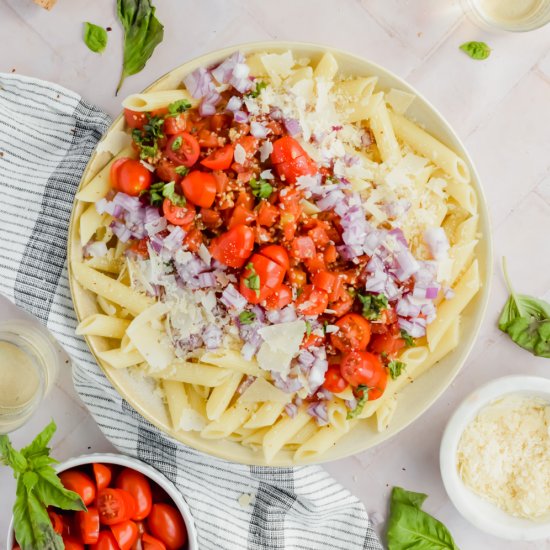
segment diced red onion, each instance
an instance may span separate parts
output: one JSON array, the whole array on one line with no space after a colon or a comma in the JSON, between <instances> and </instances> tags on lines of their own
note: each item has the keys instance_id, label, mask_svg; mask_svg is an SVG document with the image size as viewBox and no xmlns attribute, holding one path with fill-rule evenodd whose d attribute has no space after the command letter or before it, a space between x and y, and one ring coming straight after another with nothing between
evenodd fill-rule
<instances>
[{"instance_id":1,"label":"diced red onion","mask_svg":"<svg viewBox=\"0 0 550 550\"><path fill-rule=\"evenodd\" d=\"M301 125L297 119L290 118L286 118L285 120L284 118L284 124L287 131L291 136L295 136L301 133L302 131Z\"/></svg>"},{"instance_id":2,"label":"diced red onion","mask_svg":"<svg viewBox=\"0 0 550 550\"><path fill-rule=\"evenodd\" d=\"M353 410L356 408L357 404L357 401L354 397L353 399L345 400L345 404L346 406L349 410Z\"/></svg>"},{"instance_id":3,"label":"diced red onion","mask_svg":"<svg viewBox=\"0 0 550 550\"><path fill-rule=\"evenodd\" d=\"M426 323L428 324L435 320L436 316L436 310L435 306L433 302L429 302L427 303L422 305L421 308L421 312L425 317Z\"/></svg>"},{"instance_id":4,"label":"diced red onion","mask_svg":"<svg viewBox=\"0 0 550 550\"><path fill-rule=\"evenodd\" d=\"M329 420L327 406L325 401L320 401L318 402L310 403L307 408L307 411L310 416L315 419L317 424L321 426L327 425Z\"/></svg>"},{"instance_id":5,"label":"diced red onion","mask_svg":"<svg viewBox=\"0 0 550 550\"><path fill-rule=\"evenodd\" d=\"M200 67L194 71L185 77L184 76L183 82L190 94L195 98L199 99L205 96L211 89L213 84L210 72L205 67Z\"/></svg>"},{"instance_id":6,"label":"diced red onion","mask_svg":"<svg viewBox=\"0 0 550 550\"><path fill-rule=\"evenodd\" d=\"M249 76L250 69L246 63L243 54L240 52L236 52L226 59L217 67L211 71L212 74L216 80L220 83L230 84L241 93L248 91L252 86L253 84Z\"/></svg>"},{"instance_id":7,"label":"diced red onion","mask_svg":"<svg viewBox=\"0 0 550 550\"><path fill-rule=\"evenodd\" d=\"M155 171L155 167L148 163L143 160L140 160L140 162L145 168L151 172L153 172Z\"/></svg>"},{"instance_id":8,"label":"diced red onion","mask_svg":"<svg viewBox=\"0 0 550 550\"><path fill-rule=\"evenodd\" d=\"M445 299L448 300L452 299L455 295L455 291L451 288L448 287L443 290Z\"/></svg>"},{"instance_id":9,"label":"diced red onion","mask_svg":"<svg viewBox=\"0 0 550 550\"><path fill-rule=\"evenodd\" d=\"M352 260L357 257L361 256L363 254L363 250L361 246L338 245L337 248L338 253L342 256L343 259L348 261Z\"/></svg>"},{"instance_id":10,"label":"diced red onion","mask_svg":"<svg viewBox=\"0 0 550 550\"><path fill-rule=\"evenodd\" d=\"M397 241L406 247L408 247L408 243L403 232L400 228L395 228L389 231L389 235L391 235L395 237Z\"/></svg>"},{"instance_id":11,"label":"diced red onion","mask_svg":"<svg viewBox=\"0 0 550 550\"><path fill-rule=\"evenodd\" d=\"M180 248L181 248L185 233L180 226L173 226L168 236L165 237L163 241L163 248L167 250L168 252L173 253Z\"/></svg>"},{"instance_id":12,"label":"diced red onion","mask_svg":"<svg viewBox=\"0 0 550 550\"><path fill-rule=\"evenodd\" d=\"M337 189L328 193L325 197L316 201L316 204L321 210L326 211L333 209L341 202L345 201L345 196L342 191Z\"/></svg>"},{"instance_id":13,"label":"diced red onion","mask_svg":"<svg viewBox=\"0 0 550 550\"><path fill-rule=\"evenodd\" d=\"M275 107L270 110L270 118L272 118L274 120L280 120L283 118L283 114L282 112L279 108Z\"/></svg>"},{"instance_id":14,"label":"diced red onion","mask_svg":"<svg viewBox=\"0 0 550 550\"><path fill-rule=\"evenodd\" d=\"M409 294L397 301L396 312L398 316L405 317L409 317L413 318L418 316L420 313L420 306L411 302Z\"/></svg>"},{"instance_id":15,"label":"diced red onion","mask_svg":"<svg viewBox=\"0 0 550 550\"><path fill-rule=\"evenodd\" d=\"M316 395L319 399L324 400L331 400L333 396L332 392L331 392L325 388L321 387L319 391L318 391Z\"/></svg>"},{"instance_id":16,"label":"diced red onion","mask_svg":"<svg viewBox=\"0 0 550 550\"><path fill-rule=\"evenodd\" d=\"M234 159L236 163L243 165L246 161L246 152L243 146L239 144L238 143L235 147L234 154Z\"/></svg>"},{"instance_id":17,"label":"diced red onion","mask_svg":"<svg viewBox=\"0 0 550 550\"><path fill-rule=\"evenodd\" d=\"M219 93L215 90L212 90L203 98L199 106L199 114L202 116L210 116L216 113L216 106L219 101L221 97Z\"/></svg>"},{"instance_id":18,"label":"diced red onion","mask_svg":"<svg viewBox=\"0 0 550 550\"><path fill-rule=\"evenodd\" d=\"M216 349L220 347L222 342L222 332L220 328L214 324L211 324L206 327L202 334L202 337L204 344L207 349Z\"/></svg>"},{"instance_id":19,"label":"diced red onion","mask_svg":"<svg viewBox=\"0 0 550 550\"><path fill-rule=\"evenodd\" d=\"M365 285L365 290L375 293L379 294L385 292L386 287L388 280L388 275L383 271L375 271L370 274L367 278Z\"/></svg>"},{"instance_id":20,"label":"diced red onion","mask_svg":"<svg viewBox=\"0 0 550 550\"><path fill-rule=\"evenodd\" d=\"M95 258L104 257L107 253L107 247L105 243L101 241L96 241L88 244L84 247L84 251L85 255L88 255Z\"/></svg>"},{"instance_id":21,"label":"diced red onion","mask_svg":"<svg viewBox=\"0 0 550 550\"><path fill-rule=\"evenodd\" d=\"M125 225L118 221L114 221L111 225L113 232L121 242L125 243L132 237L132 233Z\"/></svg>"},{"instance_id":22,"label":"diced red onion","mask_svg":"<svg viewBox=\"0 0 550 550\"><path fill-rule=\"evenodd\" d=\"M216 278L214 273L210 272L202 273L197 275L198 283L200 288L210 288L216 286Z\"/></svg>"},{"instance_id":23,"label":"diced red onion","mask_svg":"<svg viewBox=\"0 0 550 550\"><path fill-rule=\"evenodd\" d=\"M257 377L249 375L247 375L243 381L240 384L236 391L238 394L242 394L247 388L251 386L253 382L257 379Z\"/></svg>"},{"instance_id":24,"label":"diced red onion","mask_svg":"<svg viewBox=\"0 0 550 550\"><path fill-rule=\"evenodd\" d=\"M293 403L289 403L285 405L285 411L287 415L291 418L295 417L298 411L298 407Z\"/></svg>"},{"instance_id":25,"label":"diced red onion","mask_svg":"<svg viewBox=\"0 0 550 550\"><path fill-rule=\"evenodd\" d=\"M414 338L419 338L425 335L426 331L426 323L425 319L419 317L411 320L405 319L399 316L398 321L399 327L407 332L411 336Z\"/></svg>"},{"instance_id":26,"label":"diced red onion","mask_svg":"<svg viewBox=\"0 0 550 550\"><path fill-rule=\"evenodd\" d=\"M361 136L361 143L363 147L368 147L372 144L372 140L371 136L369 132L364 132Z\"/></svg>"},{"instance_id":27,"label":"diced red onion","mask_svg":"<svg viewBox=\"0 0 550 550\"><path fill-rule=\"evenodd\" d=\"M409 250L403 246L396 251L394 256L397 263L397 269L395 273L396 277L402 282L407 280L419 270L419 264Z\"/></svg>"},{"instance_id":28,"label":"diced red onion","mask_svg":"<svg viewBox=\"0 0 550 550\"><path fill-rule=\"evenodd\" d=\"M135 212L139 210L142 205L137 197L133 197L121 192L118 192L113 199L113 203L121 207L128 212Z\"/></svg>"},{"instance_id":29,"label":"diced red onion","mask_svg":"<svg viewBox=\"0 0 550 550\"><path fill-rule=\"evenodd\" d=\"M234 285L230 284L223 291L220 300L227 308L232 309L241 310L245 308L248 302L237 290Z\"/></svg>"},{"instance_id":30,"label":"diced red onion","mask_svg":"<svg viewBox=\"0 0 550 550\"><path fill-rule=\"evenodd\" d=\"M433 257L437 260L445 259L447 257L450 246L448 239L443 228L441 227L433 227L426 229L424 235L424 239L428 246Z\"/></svg>"},{"instance_id":31,"label":"diced red onion","mask_svg":"<svg viewBox=\"0 0 550 550\"><path fill-rule=\"evenodd\" d=\"M269 129L264 126L256 121L252 121L250 125L250 132L253 137L260 139L265 139L269 133Z\"/></svg>"},{"instance_id":32,"label":"diced red onion","mask_svg":"<svg viewBox=\"0 0 550 550\"><path fill-rule=\"evenodd\" d=\"M286 393L294 393L300 390L303 386L300 380L297 378L289 376L285 379L277 372L271 370L271 374L273 381L274 385Z\"/></svg>"},{"instance_id":33,"label":"diced red onion","mask_svg":"<svg viewBox=\"0 0 550 550\"><path fill-rule=\"evenodd\" d=\"M301 350L297 358L297 361L300 366L308 369L313 366L316 359L315 355L308 350L304 349L305 350Z\"/></svg>"},{"instance_id":34,"label":"diced red onion","mask_svg":"<svg viewBox=\"0 0 550 550\"><path fill-rule=\"evenodd\" d=\"M242 100L240 97L236 96L232 96L229 100L226 106L227 110L228 110L234 113L240 109L242 105Z\"/></svg>"},{"instance_id":35,"label":"diced red onion","mask_svg":"<svg viewBox=\"0 0 550 550\"><path fill-rule=\"evenodd\" d=\"M246 123L248 120L248 114L245 112L241 110L234 112L234 118L235 122L240 123Z\"/></svg>"}]
</instances>

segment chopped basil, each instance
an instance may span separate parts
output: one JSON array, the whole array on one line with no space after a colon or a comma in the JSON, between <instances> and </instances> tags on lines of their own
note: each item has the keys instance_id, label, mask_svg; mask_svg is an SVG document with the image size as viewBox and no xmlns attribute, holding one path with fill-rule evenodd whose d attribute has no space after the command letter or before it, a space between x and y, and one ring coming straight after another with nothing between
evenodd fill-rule
<instances>
[{"instance_id":1,"label":"chopped basil","mask_svg":"<svg viewBox=\"0 0 550 550\"><path fill-rule=\"evenodd\" d=\"M84 41L87 47L93 52L98 53L102 53L105 49L107 45L108 40L108 36L106 31L104 28L88 22L84 22Z\"/></svg>"},{"instance_id":2,"label":"chopped basil","mask_svg":"<svg viewBox=\"0 0 550 550\"><path fill-rule=\"evenodd\" d=\"M406 364L400 361L396 360L393 360L389 362L388 366L391 378L394 380L398 378L402 373L402 371L406 368Z\"/></svg>"},{"instance_id":3,"label":"chopped basil","mask_svg":"<svg viewBox=\"0 0 550 550\"><path fill-rule=\"evenodd\" d=\"M388 298L383 294L377 294L379 295L370 294L366 295L356 294L362 304L362 315L367 319L373 321L378 320L383 310L388 308Z\"/></svg>"},{"instance_id":4,"label":"chopped basil","mask_svg":"<svg viewBox=\"0 0 550 550\"><path fill-rule=\"evenodd\" d=\"M356 417L363 411L364 407L368 400L368 396L370 389L367 385L360 385L356 388L355 393L356 397L358 397L357 402L355 408L347 413L347 418L348 420L352 419Z\"/></svg>"},{"instance_id":5,"label":"chopped basil","mask_svg":"<svg viewBox=\"0 0 550 550\"><path fill-rule=\"evenodd\" d=\"M251 324L256 318L256 316L254 312L245 310L245 311L241 312L238 317L241 324L246 325Z\"/></svg>"},{"instance_id":6,"label":"chopped basil","mask_svg":"<svg viewBox=\"0 0 550 550\"><path fill-rule=\"evenodd\" d=\"M255 89L251 91L246 94L248 97L255 98L259 97L263 89L267 88L267 83L263 81L260 81L256 83Z\"/></svg>"},{"instance_id":7,"label":"chopped basil","mask_svg":"<svg viewBox=\"0 0 550 550\"><path fill-rule=\"evenodd\" d=\"M182 207L186 205L186 198L175 191L175 182L173 181L168 183L162 182L158 182L151 185L149 189L142 191L141 195L148 194L150 204L154 206L160 206L165 198L167 198L176 206Z\"/></svg>"},{"instance_id":8,"label":"chopped basil","mask_svg":"<svg viewBox=\"0 0 550 550\"><path fill-rule=\"evenodd\" d=\"M252 194L256 197L262 199L268 199L273 192L273 188L267 181L262 179L258 180L253 178L248 182L252 190Z\"/></svg>"},{"instance_id":9,"label":"chopped basil","mask_svg":"<svg viewBox=\"0 0 550 550\"><path fill-rule=\"evenodd\" d=\"M244 279L245 286L251 290L255 291L256 295L259 296L260 294L260 277L256 272L253 264L250 262L246 265L246 269L251 273Z\"/></svg>"},{"instance_id":10,"label":"chopped basil","mask_svg":"<svg viewBox=\"0 0 550 550\"><path fill-rule=\"evenodd\" d=\"M175 171L178 175L182 176L186 176L188 174L189 170L189 168L185 166L182 165L180 166L175 167Z\"/></svg>"},{"instance_id":11,"label":"chopped basil","mask_svg":"<svg viewBox=\"0 0 550 550\"><path fill-rule=\"evenodd\" d=\"M186 111L191 108L191 103L186 99L181 99L169 104L168 108L168 112L170 116L175 116Z\"/></svg>"},{"instance_id":12,"label":"chopped basil","mask_svg":"<svg viewBox=\"0 0 550 550\"><path fill-rule=\"evenodd\" d=\"M180 150L183 140L181 136L178 136L173 142L171 145L171 150L175 152Z\"/></svg>"},{"instance_id":13,"label":"chopped basil","mask_svg":"<svg viewBox=\"0 0 550 550\"><path fill-rule=\"evenodd\" d=\"M474 41L470 41L462 44L459 48L467 54L470 58L477 60L484 60L488 58L491 52L491 48L487 44L483 42Z\"/></svg>"},{"instance_id":14,"label":"chopped basil","mask_svg":"<svg viewBox=\"0 0 550 550\"><path fill-rule=\"evenodd\" d=\"M186 205L186 201L185 197L179 194L175 190L175 182L173 181L165 184L162 193L163 197L168 198L175 206L182 207Z\"/></svg>"},{"instance_id":15,"label":"chopped basil","mask_svg":"<svg viewBox=\"0 0 550 550\"><path fill-rule=\"evenodd\" d=\"M405 341L406 347L413 347L415 346L415 342L414 338L403 329L401 329L400 334L401 334L401 338Z\"/></svg>"},{"instance_id":16,"label":"chopped basil","mask_svg":"<svg viewBox=\"0 0 550 550\"><path fill-rule=\"evenodd\" d=\"M312 327L310 321L306 320L305 322L306 326L306 335L309 337L312 331Z\"/></svg>"},{"instance_id":17,"label":"chopped basil","mask_svg":"<svg viewBox=\"0 0 550 550\"><path fill-rule=\"evenodd\" d=\"M164 123L164 119L161 117L155 116L150 118L144 125L142 129L134 129L132 132L132 139L140 147L140 158L142 159L155 158L158 153L158 139L164 137L163 127Z\"/></svg>"}]
</instances>

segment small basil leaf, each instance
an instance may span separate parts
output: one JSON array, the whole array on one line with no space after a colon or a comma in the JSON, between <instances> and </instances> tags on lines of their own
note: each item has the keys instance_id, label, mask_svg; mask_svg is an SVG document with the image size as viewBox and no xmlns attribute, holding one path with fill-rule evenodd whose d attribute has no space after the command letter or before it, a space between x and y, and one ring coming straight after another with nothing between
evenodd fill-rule
<instances>
[{"instance_id":1,"label":"small basil leaf","mask_svg":"<svg viewBox=\"0 0 550 550\"><path fill-rule=\"evenodd\" d=\"M103 28L94 24L85 21L84 26L84 41L87 47L92 51L96 53L102 53L105 49L107 45L108 39L107 31Z\"/></svg>"},{"instance_id":2,"label":"small basil leaf","mask_svg":"<svg viewBox=\"0 0 550 550\"><path fill-rule=\"evenodd\" d=\"M484 42L472 41L465 43L460 46L460 49L466 53L470 58L477 60L483 60L488 58L491 52L491 48Z\"/></svg>"}]
</instances>

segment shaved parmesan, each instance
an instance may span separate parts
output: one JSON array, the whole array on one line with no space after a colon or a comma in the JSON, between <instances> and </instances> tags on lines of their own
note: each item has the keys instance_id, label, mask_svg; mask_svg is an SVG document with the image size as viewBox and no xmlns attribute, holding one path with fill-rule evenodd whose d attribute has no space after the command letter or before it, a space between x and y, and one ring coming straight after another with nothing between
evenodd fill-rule
<instances>
[{"instance_id":1,"label":"shaved parmesan","mask_svg":"<svg viewBox=\"0 0 550 550\"><path fill-rule=\"evenodd\" d=\"M273 385L263 378L257 378L244 392L239 399L240 402L252 403L268 401L285 404L289 402L292 396L291 394L284 392Z\"/></svg>"},{"instance_id":2,"label":"shaved parmesan","mask_svg":"<svg viewBox=\"0 0 550 550\"><path fill-rule=\"evenodd\" d=\"M413 94L396 89L392 88L386 95L386 101L389 106L398 114L403 115L408 109L413 102L416 96Z\"/></svg>"},{"instance_id":3,"label":"shaved parmesan","mask_svg":"<svg viewBox=\"0 0 550 550\"><path fill-rule=\"evenodd\" d=\"M291 360L298 352L306 330L306 323L302 320L298 320L286 323L281 323L261 328L258 332L264 341L257 354L257 358L260 368L265 370L279 372L285 379L288 374Z\"/></svg>"},{"instance_id":4,"label":"shaved parmesan","mask_svg":"<svg viewBox=\"0 0 550 550\"><path fill-rule=\"evenodd\" d=\"M271 79L273 83L277 86L281 83L281 79L289 76L295 62L291 51L280 54L266 54L261 56L261 60L264 67Z\"/></svg>"}]
</instances>

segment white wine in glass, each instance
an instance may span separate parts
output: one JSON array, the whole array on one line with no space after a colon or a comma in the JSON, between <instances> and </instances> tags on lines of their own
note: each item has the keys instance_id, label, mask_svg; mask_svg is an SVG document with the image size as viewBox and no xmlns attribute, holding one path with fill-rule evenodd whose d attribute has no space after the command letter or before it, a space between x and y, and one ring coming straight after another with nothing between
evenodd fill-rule
<instances>
[{"instance_id":1,"label":"white wine in glass","mask_svg":"<svg viewBox=\"0 0 550 550\"><path fill-rule=\"evenodd\" d=\"M466 14L477 24L486 28L518 32L534 30L541 27L550 22L550 0L461 0Z\"/></svg>"}]
</instances>

